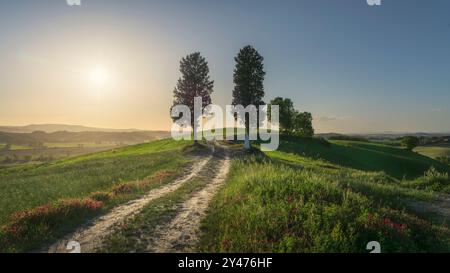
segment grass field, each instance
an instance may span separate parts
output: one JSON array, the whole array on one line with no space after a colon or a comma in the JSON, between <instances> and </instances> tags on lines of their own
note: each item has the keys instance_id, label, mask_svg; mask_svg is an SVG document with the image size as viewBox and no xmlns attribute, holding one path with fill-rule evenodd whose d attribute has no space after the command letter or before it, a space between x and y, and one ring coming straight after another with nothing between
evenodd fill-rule
<instances>
[{"instance_id":1,"label":"grass field","mask_svg":"<svg viewBox=\"0 0 450 273\"><path fill-rule=\"evenodd\" d=\"M84 154L94 153L106 150L109 150L116 147L102 147L64 147L46 148L24 149L16 150L0 151L0 167L7 167L14 166L49 162L61 159L66 158L83 155Z\"/></svg>"},{"instance_id":2,"label":"grass field","mask_svg":"<svg viewBox=\"0 0 450 273\"><path fill-rule=\"evenodd\" d=\"M0 225L8 224L16 218L21 218L14 213L30 210L27 214L34 214L33 208L41 206L60 207L59 200L83 200L90 197L97 192L108 192L126 183L150 177L155 174L166 173L172 176L181 174L182 167L187 165L191 159L183 150L187 143L170 140L162 140L146 144L142 144L63 160L54 163L42 164L32 166L14 167L0 170L0 209ZM86 214L73 216L78 220L82 220Z\"/></svg>"},{"instance_id":3,"label":"grass field","mask_svg":"<svg viewBox=\"0 0 450 273\"><path fill-rule=\"evenodd\" d=\"M13 151L20 150L25 150L30 149L32 148L27 146L21 145L17 145L13 144L10 149Z\"/></svg>"},{"instance_id":4,"label":"grass field","mask_svg":"<svg viewBox=\"0 0 450 273\"><path fill-rule=\"evenodd\" d=\"M45 143L42 145L48 148L73 148L82 147L89 148L108 147L123 146L127 143L120 145L116 143L110 142L103 142L99 143L87 142L80 143L74 142L73 143L67 142L62 142L56 143Z\"/></svg>"},{"instance_id":5,"label":"grass field","mask_svg":"<svg viewBox=\"0 0 450 273\"><path fill-rule=\"evenodd\" d=\"M202 225L203 234L198 250L209 252L366 252L366 243L373 240L382 243L383 252L450 252L450 231L446 222L433 215L420 214L410 208L411 202L434 202L440 193L450 193L449 167L431 158L398 147L371 142L345 141L341 140L329 142L321 139L282 138L279 150L265 153L257 152L234 155L228 180L214 200ZM81 224L87 219L134 198L179 176L186 165L193 161L187 148L189 143L170 140L160 140L149 143L130 146L64 159L49 163L0 169L0 223L3 227L0 232L0 251L14 252L27 251L52 240ZM108 239L106 251L125 251L145 246L137 246L134 235L146 229L149 233L160 221L174 216L178 212L174 207L210 180L195 180L176 191L152 202L129 225L123 232L116 233ZM241 149L241 145L234 144L232 149Z\"/></svg>"},{"instance_id":6,"label":"grass field","mask_svg":"<svg viewBox=\"0 0 450 273\"><path fill-rule=\"evenodd\" d=\"M313 139L292 139L291 141L285 140L281 141L280 151L325 160L343 166L366 171L383 171L387 174L398 179L407 178L415 178L424 174L431 166L435 166L439 170L448 171L448 166L442 164L430 158L404 149L399 147L395 147L372 142L344 141L332 141L327 143Z\"/></svg>"},{"instance_id":7,"label":"grass field","mask_svg":"<svg viewBox=\"0 0 450 273\"><path fill-rule=\"evenodd\" d=\"M125 147L113 150L63 160L52 163L4 169L0 171L0 225L10 225L2 227L5 234L0 233L0 237L11 237L10 229L16 225L22 229L21 236L9 241L8 246L0 245L0 249L14 251L29 250L40 242L46 241L53 238L63 230L67 230L81 223L85 219L92 216L91 210L96 210L97 198L102 202L104 196L108 202L112 193L115 197L113 201L101 206L103 210L111 208L119 202L132 198L136 198L136 195L125 196L121 194L116 196L124 190L128 193L128 186L133 181L139 181L155 176L162 176L166 182L181 174L181 170L192 160L184 151L187 143L170 140L159 140L151 143ZM133 187L141 190L133 190L137 194L142 194L144 190L159 185L161 181L142 188L142 185ZM64 220L69 221L58 226L50 224ZM44 227L40 227L41 223L46 223ZM15 229L13 233L19 233Z\"/></svg>"},{"instance_id":8,"label":"grass field","mask_svg":"<svg viewBox=\"0 0 450 273\"><path fill-rule=\"evenodd\" d=\"M187 142L177 142L170 140L163 140L145 144L138 145L62 160L54 163L25 167L11 168L0 170L0 205L1 209L0 218L0 224L4 224L12 213L51 202L61 198L79 198L95 191L107 189L121 182L142 179L157 171L168 169L176 169L187 162L188 158L179 151L185 146Z\"/></svg>"},{"instance_id":9,"label":"grass field","mask_svg":"<svg viewBox=\"0 0 450 273\"><path fill-rule=\"evenodd\" d=\"M324 141L300 139L284 140L279 151L256 155L246 155L234 160L228 183L216 197L202 226L204 234L198 251L213 252L366 252L366 243L373 240L381 243L383 252L450 252L450 231L448 226L425 215L419 215L409 210L407 204L415 200L432 201L436 193L430 190L417 189L400 183L397 178L405 176L414 177L418 184L423 178L417 176L432 165L446 168L437 162L410 152L378 144L338 141L327 145ZM448 175L446 179L433 181L437 183L448 183Z\"/></svg>"},{"instance_id":10,"label":"grass field","mask_svg":"<svg viewBox=\"0 0 450 273\"><path fill-rule=\"evenodd\" d=\"M421 154L432 158L445 157L450 157L450 145L442 145L440 146L421 146L414 149L416 152Z\"/></svg>"},{"instance_id":11,"label":"grass field","mask_svg":"<svg viewBox=\"0 0 450 273\"><path fill-rule=\"evenodd\" d=\"M108 150L124 146L124 144L119 145L114 143L103 142L101 143L45 143L39 147L34 147L11 145L9 149L5 150L0 146L0 168L15 166L20 166L34 164L44 163L62 159L92 153ZM2 144L4 148L7 145Z\"/></svg>"}]
</instances>

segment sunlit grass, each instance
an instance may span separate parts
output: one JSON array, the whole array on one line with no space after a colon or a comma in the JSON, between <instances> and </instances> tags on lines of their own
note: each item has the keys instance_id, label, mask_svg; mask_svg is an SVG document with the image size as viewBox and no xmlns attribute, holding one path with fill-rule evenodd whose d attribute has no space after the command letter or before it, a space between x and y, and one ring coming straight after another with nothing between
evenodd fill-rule
<instances>
[{"instance_id":1,"label":"sunlit grass","mask_svg":"<svg viewBox=\"0 0 450 273\"><path fill-rule=\"evenodd\" d=\"M199 248L200 251L213 252L367 252L366 245L369 241L379 241L384 252L450 252L450 228L420 217L408 209L407 203L414 200L433 201L436 193L427 189L417 189L403 185L399 180L388 175L384 172L370 172L328 162L318 156L298 153L295 149L288 149L281 147L280 151L270 152L265 155L245 155L233 161L231 172L226 185L215 198L208 214L201 227L204 232ZM322 144L309 142L285 143L292 147L307 143L317 145ZM375 149L380 148L382 153L386 153L385 146L376 145ZM334 143L334 145L346 145L351 143ZM312 151L311 146L302 149ZM399 155L404 156L403 151L398 151Z\"/></svg>"},{"instance_id":2,"label":"sunlit grass","mask_svg":"<svg viewBox=\"0 0 450 273\"><path fill-rule=\"evenodd\" d=\"M416 152L421 154L432 158L445 157L450 157L450 145L446 146L420 146L414 149Z\"/></svg>"},{"instance_id":3,"label":"sunlit grass","mask_svg":"<svg viewBox=\"0 0 450 273\"><path fill-rule=\"evenodd\" d=\"M143 179L157 171L176 169L186 164L190 159L180 151L186 146L188 142L178 142L171 140L162 140L150 143L137 145L68 159L52 163L4 169L0 171L0 209L0 224L6 223L11 214L18 211L38 206L63 198L81 198L93 192L107 189L121 182Z\"/></svg>"}]
</instances>

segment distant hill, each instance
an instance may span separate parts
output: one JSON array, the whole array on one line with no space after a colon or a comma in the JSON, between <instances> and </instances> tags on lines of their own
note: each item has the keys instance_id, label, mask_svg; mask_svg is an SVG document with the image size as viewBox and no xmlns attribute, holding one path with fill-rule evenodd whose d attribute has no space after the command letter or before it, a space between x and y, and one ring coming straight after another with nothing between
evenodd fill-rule
<instances>
[{"instance_id":1,"label":"distant hill","mask_svg":"<svg viewBox=\"0 0 450 273\"><path fill-rule=\"evenodd\" d=\"M129 143L137 143L169 137L171 133L162 131L149 131L127 132L73 132L61 131L49 133L42 131L36 131L32 133L20 133L0 132L0 143L31 146L39 146L45 143L83 143L106 142Z\"/></svg>"},{"instance_id":2,"label":"distant hill","mask_svg":"<svg viewBox=\"0 0 450 273\"><path fill-rule=\"evenodd\" d=\"M41 131L51 133L62 131L73 132L131 132L142 131L137 129L116 129L100 128L90 127L79 125L52 124L31 124L33 125L19 126L0 126L0 132L17 133L31 133L37 131Z\"/></svg>"},{"instance_id":3,"label":"distant hill","mask_svg":"<svg viewBox=\"0 0 450 273\"><path fill-rule=\"evenodd\" d=\"M379 133L371 133L349 134L329 133L325 133L317 134L318 137L327 138L346 137L344 136L372 139L393 139L400 138L406 136L411 136L431 138L436 137L445 137L450 136L450 133L434 133L414 132L383 132Z\"/></svg>"},{"instance_id":4,"label":"distant hill","mask_svg":"<svg viewBox=\"0 0 450 273\"><path fill-rule=\"evenodd\" d=\"M414 179L422 175L432 166L443 172L450 172L449 167L433 159L405 149L386 145L374 142L367 142L340 140L334 141L328 143L315 138L312 139L291 137L291 138L282 137L278 151L284 152L288 154L295 154L324 160L338 165L366 171L383 171L387 174L398 179L405 177L408 179Z\"/></svg>"}]
</instances>

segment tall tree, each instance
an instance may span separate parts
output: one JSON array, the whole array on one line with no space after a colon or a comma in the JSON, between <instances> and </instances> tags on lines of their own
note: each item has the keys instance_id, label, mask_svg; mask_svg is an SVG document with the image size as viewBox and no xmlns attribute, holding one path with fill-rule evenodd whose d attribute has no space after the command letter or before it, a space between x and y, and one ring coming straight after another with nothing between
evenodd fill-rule
<instances>
[{"instance_id":1,"label":"tall tree","mask_svg":"<svg viewBox=\"0 0 450 273\"><path fill-rule=\"evenodd\" d=\"M288 98L276 97L270 103L270 105L278 105L279 107L279 120L281 132L285 134L290 134L293 132L294 126L294 120L296 113L292 100ZM268 111L269 115L269 119L271 119L270 115L271 111L270 110Z\"/></svg>"},{"instance_id":2,"label":"tall tree","mask_svg":"<svg viewBox=\"0 0 450 273\"><path fill-rule=\"evenodd\" d=\"M174 91L174 97L173 106L178 105L185 105L189 107L191 114L191 125L194 131L194 142L197 143L197 132L199 120L195 118L194 107L194 101L195 97L202 97L202 113L206 106L211 105L211 94L213 91L214 81L210 80L208 64L206 60L199 52L195 52L184 57L180 62L180 71L182 75L179 79Z\"/></svg>"},{"instance_id":3,"label":"tall tree","mask_svg":"<svg viewBox=\"0 0 450 273\"><path fill-rule=\"evenodd\" d=\"M254 105L257 107L264 104L263 100L264 94L264 85L263 85L265 74L263 62L264 58L252 46L248 45L241 49L237 56L235 58L236 65L235 66L233 78L234 85L232 105L241 105L245 107L250 105ZM249 118L247 115L244 117L240 117L241 121L243 118L245 125L245 149L250 149L249 134Z\"/></svg>"}]
</instances>

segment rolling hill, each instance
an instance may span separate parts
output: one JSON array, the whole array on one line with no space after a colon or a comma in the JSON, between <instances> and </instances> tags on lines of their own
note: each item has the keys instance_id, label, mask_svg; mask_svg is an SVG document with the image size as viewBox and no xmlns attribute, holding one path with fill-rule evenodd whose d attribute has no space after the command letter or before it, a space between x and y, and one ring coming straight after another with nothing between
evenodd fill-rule
<instances>
[{"instance_id":1,"label":"rolling hill","mask_svg":"<svg viewBox=\"0 0 450 273\"><path fill-rule=\"evenodd\" d=\"M114 142L137 143L168 137L171 133L160 131L147 131L125 132L102 132L90 131L76 132L60 131L49 133L42 131L35 131L31 133L16 133L0 132L0 143L9 144L24 145L35 146L40 143L72 143L95 142Z\"/></svg>"},{"instance_id":2,"label":"rolling hill","mask_svg":"<svg viewBox=\"0 0 450 273\"><path fill-rule=\"evenodd\" d=\"M445 252L450 250L450 232L444 210L440 210L439 196L450 192L448 173L450 167L432 159L404 149L373 142L347 141L331 141L291 137L282 137L279 150L263 153L256 149L248 153L243 152L241 143L221 143L218 148L227 150L230 155L231 165L224 184L213 199L201 224L201 235L194 251L216 252L365 252L367 242L375 240L383 244L383 252ZM124 252L145 251L145 245L138 245L142 238L157 238L165 234L154 233L158 226L173 226L186 212L186 206L199 198L196 193L206 189L216 178L210 168L222 165L220 156L215 156L197 176L186 173L186 166L207 159L207 154L193 154L195 147L186 142L165 139L38 165L13 167L0 170L1 206L0 222L3 226L0 232L0 251L27 251L59 238L93 217L107 214L114 219L114 209L127 202L161 187L176 185L180 176L191 177L180 187L145 204L135 216L125 219L123 224L112 227L101 252L115 251ZM432 212L417 211L416 207L438 209ZM182 227L178 230L197 230L196 226ZM182 225L193 225L188 221L181 221Z\"/></svg>"},{"instance_id":3,"label":"rolling hill","mask_svg":"<svg viewBox=\"0 0 450 273\"><path fill-rule=\"evenodd\" d=\"M142 131L137 129L118 129L98 128L79 125L55 124L30 124L32 125L20 126L0 126L0 132L21 133L31 133L37 131L41 131L45 132L50 133L61 131L76 132L129 132Z\"/></svg>"}]
</instances>

